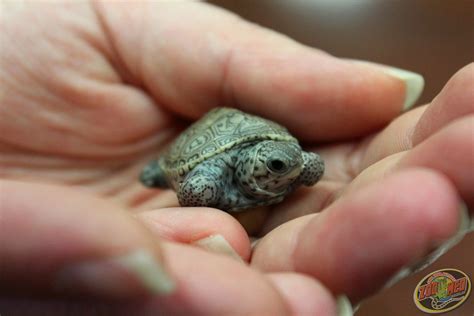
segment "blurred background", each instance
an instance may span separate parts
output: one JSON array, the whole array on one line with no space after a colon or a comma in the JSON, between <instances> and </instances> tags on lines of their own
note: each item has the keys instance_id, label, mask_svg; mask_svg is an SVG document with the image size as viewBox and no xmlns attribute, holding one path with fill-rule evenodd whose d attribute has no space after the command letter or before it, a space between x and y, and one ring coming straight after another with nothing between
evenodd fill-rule
<instances>
[{"instance_id":1,"label":"blurred background","mask_svg":"<svg viewBox=\"0 0 474 316\"><path fill-rule=\"evenodd\" d=\"M303 43L326 51L335 56L367 60L390 65L418 72L424 76L426 83L424 92L420 99L419 104L430 102L454 73L474 59L474 0L257 0L214 0L210 2L235 12L248 20L283 33ZM457 246L431 266L364 302L356 315L361 316L399 316L426 315L415 307L412 296L416 285L426 274L441 268L458 268L474 278L474 234L471 233ZM450 316L474 316L474 293L470 298L459 308L446 314Z\"/></svg>"}]
</instances>

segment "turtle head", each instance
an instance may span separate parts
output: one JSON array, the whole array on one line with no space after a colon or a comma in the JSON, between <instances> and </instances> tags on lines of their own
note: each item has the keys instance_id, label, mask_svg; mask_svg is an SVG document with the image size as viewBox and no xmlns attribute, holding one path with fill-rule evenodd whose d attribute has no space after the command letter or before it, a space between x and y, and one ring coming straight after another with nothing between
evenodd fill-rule
<instances>
[{"instance_id":1,"label":"turtle head","mask_svg":"<svg viewBox=\"0 0 474 316\"><path fill-rule=\"evenodd\" d=\"M240 154L238 160L236 173L237 179L245 191L252 196L268 196L272 197L286 194L290 190L291 186L300 175L304 167L304 162L301 149L298 144L290 142L278 141L263 141L253 146L245 148Z\"/></svg>"}]
</instances>

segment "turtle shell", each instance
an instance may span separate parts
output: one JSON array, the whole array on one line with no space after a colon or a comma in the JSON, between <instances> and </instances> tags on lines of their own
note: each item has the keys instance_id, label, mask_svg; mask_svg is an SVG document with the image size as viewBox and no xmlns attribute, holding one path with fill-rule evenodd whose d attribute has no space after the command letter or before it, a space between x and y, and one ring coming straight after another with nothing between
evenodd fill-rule
<instances>
[{"instance_id":1,"label":"turtle shell","mask_svg":"<svg viewBox=\"0 0 474 316\"><path fill-rule=\"evenodd\" d=\"M286 128L276 123L260 117L248 114L238 110L229 108L216 108L208 113L192 125L179 136L169 148L160 161L160 166L164 170L168 177L175 181L184 176L197 165L209 158L221 153L229 150L243 143L264 140L273 140L293 142L298 143L297 139L290 135Z\"/></svg>"}]
</instances>

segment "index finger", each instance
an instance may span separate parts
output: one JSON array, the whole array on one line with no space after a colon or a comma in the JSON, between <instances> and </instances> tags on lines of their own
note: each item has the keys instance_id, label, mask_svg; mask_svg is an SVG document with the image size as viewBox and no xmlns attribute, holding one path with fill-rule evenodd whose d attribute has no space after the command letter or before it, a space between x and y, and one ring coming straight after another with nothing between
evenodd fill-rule
<instances>
[{"instance_id":1,"label":"index finger","mask_svg":"<svg viewBox=\"0 0 474 316\"><path fill-rule=\"evenodd\" d=\"M96 8L115 46L116 50L127 72L132 74L160 104L173 112L190 119L196 119L213 107L220 106L232 106L272 119L285 125L298 137L306 141L326 141L363 135L387 123L404 109L411 107L423 88L422 76L410 72L338 59L323 52L300 44L280 34L247 22L230 13L202 3L156 3L129 4L103 3ZM127 32L123 32L123 25L127 25ZM182 23L190 19L194 23Z\"/></svg>"}]
</instances>

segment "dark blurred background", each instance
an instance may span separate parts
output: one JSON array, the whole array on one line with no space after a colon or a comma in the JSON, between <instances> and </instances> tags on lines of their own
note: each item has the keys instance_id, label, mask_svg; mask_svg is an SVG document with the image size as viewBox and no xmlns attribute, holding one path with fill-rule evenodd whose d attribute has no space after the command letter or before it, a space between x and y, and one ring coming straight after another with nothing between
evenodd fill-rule
<instances>
[{"instance_id":1,"label":"dark blurred background","mask_svg":"<svg viewBox=\"0 0 474 316\"><path fill-rule=\"evenodd\" d=\"M474 0L257 0L215 0L210 2L235 12L247 19L285 34L303 43L326 51L336 56L374 61L418 72L425 77L425 90L417 104L428 103L440 91L448 79L459 69L474 60ZM423 276L438 269L449 267L459 269L474 277L474 234L471 233L467 238L433 265L375 296L364 303L358 312L357 316L399 316L426 315L415 308L412 297L415 286ZM446 314L450 316L474 316L474 293L470 298L459 308Z\"/></svg>"}]
</instances>

